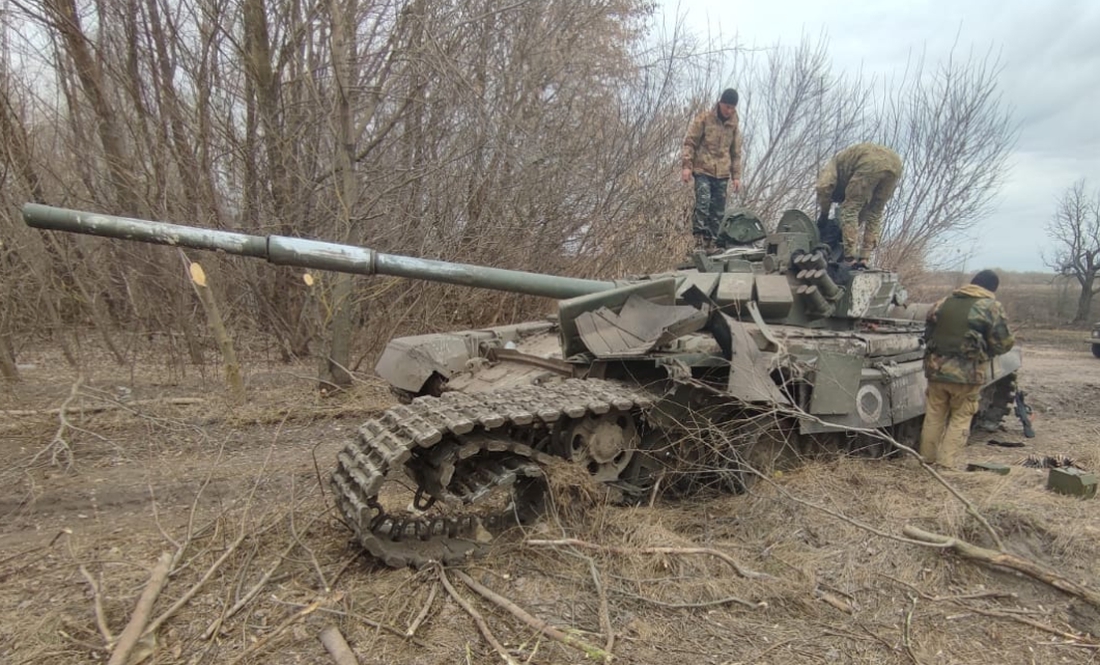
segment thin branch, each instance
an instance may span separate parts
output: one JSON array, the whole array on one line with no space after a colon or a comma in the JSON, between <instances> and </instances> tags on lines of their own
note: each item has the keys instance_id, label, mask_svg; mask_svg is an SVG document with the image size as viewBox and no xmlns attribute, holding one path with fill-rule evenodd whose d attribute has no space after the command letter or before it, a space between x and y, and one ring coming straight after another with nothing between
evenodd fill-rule
<instances>
[{"instance_id":1,"label":"thin branch","mask_svg":"<svg viewBox=\"0 0 1100 665\"><path fill-rule=\"evenodd\" d=\"M110 645L114 643L115 639L107 624L102 604L101 586L102 582L102 577L101 575L98 584L82 563L78 569L88 583L93 593L93 601L97 627L106 645Z\"/></svg>"},{"instance_id":2,"label":"thin branch","mask_svg":"<svg viewBox=\"0 0 1100 665\"><path fill-rule=\"evenodd\" d=\"M1092 648L1100 648L1100 641L1086 634L1076 634L1059 629L1021 615L970 606L962 603L957 603L969 611L986 616L1011 620L1063 638L1071 641L1071 645Z\"/></svg>"},{"instance_id":3,"label":"thin branch","mask_svg":"<svg viewBox=\"0 0 1100 665\"><path fill-rule=\"evenodd\" d=\"M0 411L0 416L20 417L25 416L75 414L94 414L117 410L129 410L137 406L160 405L198 405L207 402L204 398L185 397L138 400L124 403L113 403L91 406L72 407L68 405L76 395L70 392L70 396L61 406L47 409L6 410ZM79 389L79 384L74 384L74 389Z\"/></svg>"},{"instance_id":4,"label":"thin branch","mask_svg":"<svg viewBox=\"0 0 1100 665\"><path fill-rule=\"evenodd\" d=\"M911 596L911 604L906 614L902 629L902 642L907 654L916 665L921 665L922 661L918 657L915 652L912 645L912 618L916 608L917 600L917 596Z\"/></svg>"},{"instance_id":5,"label":"thin branch","mask_svg":"<svg viewBox=\"0 0 1100 665\"><path fill-rule=\"evenodd\" d=\"M171 606L149 624L145 632L152 633L190 601L228 558L234 553L239 545L244 541L248 534L243 529L238 536L215 562L211 565L200 579Z\"/></svg>"},{"instance_id":6,"label":"thin branch","mask_svg":"<svg viewBox=\"0 0 1100 665\"><path fill-rule=\"evenodd\" d=\"M1003 541L992 526L972 502L930 465L926 463L916 450L898 441L884 431L869 428L855 427L845 427L846 432L862 434L884 442L919 461L924 471L928 473L963 505L968 513L980 523L989 535L999 550L1004 550ZM763 479L791 499L825 512L854 525L882 536L901 541L897 536L886 533L813 503L796 499L765 475L742 460L740 463L756 476ZM796 417L824 424L821 419L800 409L784 409L783 411Z\"/></svg>"},{"instance_id":7,"label":"thin branch","mask_svg":"<svg viewBox=\"0 0 1100 665\"><path fill-rule=\"evenodd\" d=\"M766 602L753 603L736 596L732 596L711 600L692 602L667 602L639 595L619 589L613 589L612 592L625 597L632 598L645 603L672 609L696 609L737 604L750 609L760 609L767 606Z\"/></svg>"},{"instance_id":8,"label":"thin branch","mask_svg":"<svg viewBox=\"0 0 1100 665\"><path fill-rule=\"evenodd\" d=\"M437 571L439 580L448 593L472 618L485 639L507 665L519 665L504 648L495 637L482 616L477 611L466 599L459 595L448 579L443 568L439 567Z\"/></svg>"},{"instance_id":9,"label":"thin branch","mask_svg":"<svg viewBox=\"0 0 1100 665\"><path fill-rule=\"evenodd\" d=\"M919 595L921 598L930 602L957 602L965 600L990 599L1015 599L1019 596L1015 593L995 591L985 591L969 594L965 594L953 596L933 596L922 591L915 586L909 583L889 575L878 573L878 575L908 588Z\"/></svg>"},{"instance_id":10,"label":"thin branch","mask_svg":"<svg viewBox=\"0 0 1100 665\"><path fill-rule=\"evenodd\" d=\"M567 546L618 554L661 554L684 555L703 555L712 556L721 560L730 566L741 577L753 579L774 579L770 575L753 571L745 567L727 554L718 550L710 548L658 547L647 547L637 548L606 546L575 539L545 540L530 539L525 544L535 546L547 546L558 547Z\"/></svg>"},{"instance_id":11,"label":"thin branch","mask_svg":"<svg viewBox=\"0 0 1100 665\"><path fill-rule=\"evenodd\" d=\"M428 597L420 611L411 623L405 633L406 637L413 637L420 626L427 617L430 610L439 586L438 582L431 585L428 595Z\"/></svg>"},{"instance_id":12,"label":"thin branch","mask_svg":"<svg viewBox=\"0 0 1100 665\"><path fill-rule=\"evenodd\" d=\"M586 657L607 662L611 660L612 655L599 648L549 625L546 621L534 617L511 601L482 585L461 571L456 571L456 575L468 586L484 598L498 605L529 626L548 637L585 653Z\"/></svg>"},{"instance_id":13,"label":"thin branch","mask_svg":"<svg viewBox=\"0 0 1100 665\"><path fill-rule=\"evenodd\" d=\"M594 585L596 589L599 602L599 610L600 624L605 636L605 641L604 650L608 653L613 653L616 635L611 624L607 596L602 585L599 572L593 560L589 558L588 562Z\"/></svg>"},{"instance_id":14,"label":"thin branch","mask_svg":"<svg viewBox=\"0 0 1100 665\"><path fill-rule=\"evenodd\" d=\"M227 610L222 613L219 617L210 623L201 638L205 640L210 639L226 620L233 616L242 609L260 593L289 555L292 550L300 544L292 539L275 558L269 567L255 584ZM321 514L317 514L307 525L308 529ZM326 588L326 593L330 590Z\"/></svg>"},{"instance_id":15,"label":"thin branch","mask_svg":"<svg viewBox=\"0 0 1100 665\"><path fill-rule=\"evenodd\" d=\"M320 607L317 611L328 614L353 619L371 627L388 632L397 637L402 638L406 637L404 631L389 624L383 623L360 614L345 611L332 608ZM308 606L298 603L288 602L273 598L272 601L278 604L300 609ZM428 648L429 644L413 636L412 638L407 638L407 641L421 648Z\"/></svg>"},{"instance_id":16,"label":"thin branch","mask_svg":"<svg viewBox=\"0 0 1100 665\"><path fill-rule=\"evenodd\" d=\"M854 610L851 604L831 592L816 588L814 592L815 597L838 610L846 614L851 615Z\"/></svg>"},{"instance_id":17,"label":"thin branch","mask_svg":"<svg viewBox=\"0 0 1100 665\"><path fill-rule=\"evenodd\" d=\"M66 468L72 467L74 458L71 446L64 438L65 430L72 428L66 416L67 410L72 401L76 399L83 381L82 374L72 385L68 396L61 406L57 413L59 420L59 425L49 444L32 457L28 465L32 465L44 454L49 451L51 455L51 464L57 466L60 453L64 453L67 458Z\"/></svg>"},{"instance_id":18,"label":"thin branch","mask_svg":"<svg viewBox=\"0 0 1100 665\"><path fill-rule=\"evenodd\" d=\"M307 546L301 539L297 531L295 523L295 513L291 510L289 518L290 529L292 538L292 543L296 544L307 554L320 582L322 590L326 593L331 592L331 587L326 578L320 564L315 555L312 549ZM317 518L325 513L321 513L315 516L310 521L306 528L308 529Z\"/></svg>"},{"instance_id":19,"label":"thin branch","mask_svg":"<svg viewBox=\"0 0 1100 665\"><path fill-rule=\"evenodd\" d=\"M338 601L343 595L339 593L331 598L319 598L288 617L270 632L254 643L227 664L234 665L266 648L269 643L284 632L289 627L316 611L323 603L331 601Z\"/></svg>"}]
</instances>

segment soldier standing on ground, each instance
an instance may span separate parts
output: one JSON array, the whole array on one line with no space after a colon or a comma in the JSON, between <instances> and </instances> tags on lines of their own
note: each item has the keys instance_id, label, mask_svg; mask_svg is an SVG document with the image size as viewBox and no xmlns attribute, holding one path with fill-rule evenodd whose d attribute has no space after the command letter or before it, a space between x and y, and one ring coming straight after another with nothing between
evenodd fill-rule
<instances>
[{"instance_id":1,"label":"soldier standing on ground","mask_svg":"<svg viewBox=\"0 0 1100 665\"><path fill-rule=\"evenodd\" d=\"M999 277L992 270L982 270L974 276L970 284L958 289L935 305L929 313L926 321L924 371L927 378L926 409L920 443L920 455L927 462L956 470L969 434L971 421L979 406L979 393L987 378L990 358L1008 352L1014 346L1014 338L1008 326L1002 305L996 300L994 294L999 284Z\"/></svg>"},{"instance_id":2,"label":"soldier standing on ground","mask_svg":"<svg viewBox=\"0 0 1100 665\"><path fill-rule=\"evenodd\" d=\"M843 240L845 257L854 262L865 263L877 246L881 230L884 207L892 197L902 174L903 167L900 157L890 149L874 143L861 143L846 148L834 156L820 172L816 186L819 209L819 228L827 223L832 202L839 203L838 214ZM859 231L862 226L863 231L861 244Z\"/></svg>"},{"instance_id":3,"label":"soldier standing on ground","mask_svg":"<svg viewBox=\"0 0 1100 665\"><path fill-rule=\"evenodd\" d=\"M738 92L731 88L723 91L715 107L702 112L693 119L683 143L681 180L686 184L694 178L695 202L692 232L698 244L705 245L716 240L725 208L727 187L731 186L734 193L739 192L741 175L741 136L737 110Z\"/></svg>"}]
</instances>

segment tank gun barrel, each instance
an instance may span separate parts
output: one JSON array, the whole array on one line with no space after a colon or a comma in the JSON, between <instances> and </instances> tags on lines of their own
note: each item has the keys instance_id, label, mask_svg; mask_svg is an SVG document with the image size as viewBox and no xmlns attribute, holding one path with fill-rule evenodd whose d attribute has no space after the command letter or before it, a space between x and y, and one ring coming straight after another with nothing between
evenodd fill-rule
<instances>
[{"instance_id":1,"label":"tank gun barrel","mask_svg":"<svg viewBox=\"0 0 1100 665\"><path fill-rule=\"evenodd\" d=\"M163 245L217 251L263 259L275 264L365 275L387 275L562 299L590 294L614 288L614 282L558 276L426 259L383 253L369 248L277 235L263 236L122 217L28 203L22 207L24 222L34 228L79 233Z\"/></svg>"}]
</instances>

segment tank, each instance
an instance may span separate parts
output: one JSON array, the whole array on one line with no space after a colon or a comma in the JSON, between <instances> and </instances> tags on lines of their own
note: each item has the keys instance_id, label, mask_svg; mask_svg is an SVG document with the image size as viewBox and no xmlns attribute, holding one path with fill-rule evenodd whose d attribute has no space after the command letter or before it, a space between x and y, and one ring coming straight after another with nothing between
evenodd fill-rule
<instances>
[{"instance_id":1,"label":"tank","mask_svg":"<svg viewBox=\"0 0 1100 665\"><path fill-rule=\"evenodd\" d=\"M265 259L277 264L366 275L383 274L557 298L556 315L507 326L396 338L388 343L375 368L403 402L364 423L336 458L330 481L338 511L366 552L389 566L454 563L485 550L504 530L538 519L548 507L549 483L579 483L584 473L623 501L645 500L661 491L685 496L710 491L743 491L756 479L820 453L885 456L894 450L881 433L915 447L924 413L923 332L928 305L910 303L896 273L877 269L850 269L836 262L836 243L800 210L786 211L770 231L748 211L733 211L724 221L718 250L696 251L676 270L603 281L448 263L299 238L219 231L28 204L22 209L25 222L33 227L224 252ZM1015 350L992 359L973 426L995 429L1009 412L1021 359Z\"/></svg>"}]
</instances>

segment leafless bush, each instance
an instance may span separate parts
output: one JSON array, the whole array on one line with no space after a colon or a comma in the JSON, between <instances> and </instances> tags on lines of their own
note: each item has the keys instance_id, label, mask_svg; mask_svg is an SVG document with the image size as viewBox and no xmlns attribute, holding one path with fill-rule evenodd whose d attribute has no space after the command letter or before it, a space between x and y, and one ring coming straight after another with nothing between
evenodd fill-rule
<instances>
[{"instance_id":1,"label":"leafless bush","mask_svg":"<svg viewBox=\"0 0 1100 665\"><path fill-rule=\"evenodd\" d=\"M808 209L814 201L813 186L818 170L836 151L865 137L864 115L871 102L871 86L859 76L851 78L832 73L827 41L822 37L814 41L804 38L796 48L776 47L765 52L744 54L733 66L733 77L745 90L745 152L748 165L746 169L745 203L768 220L777 220L782 211L791 208Z\"/></svg>"},{"instance_id":2,"label":"leafless bush","mask_svg":"<svg viewBox=\"0 0 1100 665\"><path fill-rule=\"evenodd\" d=\"M954 52L946 61L930 66L923 55L910 62L897 80L889 81L875 101L871 134L900 153L905 165L904 176L884 218L884 243L881 262L913 271L925 267L946 267L959 258L944 252L984 216L1006 173L1005 164L1018 132L1002 100L997 82L1003 65L992 53L960 55Z\"/></svg>"}]
</instances>

